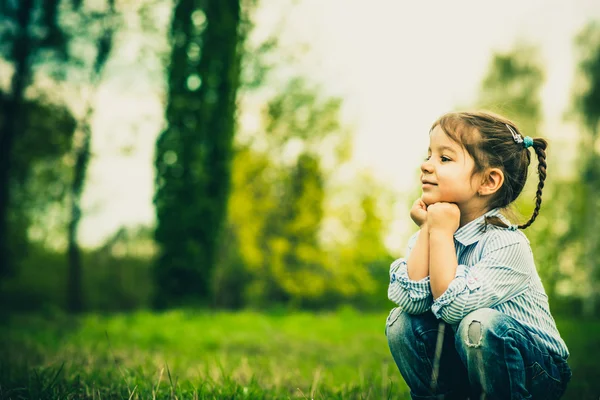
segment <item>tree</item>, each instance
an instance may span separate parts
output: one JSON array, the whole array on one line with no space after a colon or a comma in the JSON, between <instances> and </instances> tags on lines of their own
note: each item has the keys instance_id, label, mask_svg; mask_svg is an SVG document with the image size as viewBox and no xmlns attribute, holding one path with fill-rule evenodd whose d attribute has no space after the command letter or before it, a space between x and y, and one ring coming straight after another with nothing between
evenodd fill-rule
<instances>
[{"instance_id":1,"label":"tree","mask_svg":"<svg viewBox=\"0 0 600 400\"><path fill-rule=\"evenodd\" d=\"M523 45L518 45L512 51L504 53L495 53L492 57L487 73L481 84L478 106L506 115L515 121L525 134L533 137L537 135L542 116L541 110L540 93L544 79L544 75L537 49L531 46Z\"/></svg>"},{"instance_id":2,"label":"tree","mask_svg":"<svg viewBox=\"0 0 600 400\"><path fill-rule=\"evenodd\" d=\"M283 298L275 299L283 302L290 301L295 305L300 305L304 298L317 297L325 291L328 273L323 264L324 259L322 248L319 242L319 233L323 216L324 184L319 158L309 153L302 153L297 159L296 163L290 172L277 208L271 213L268 223L265 240L266 247L270 250L266 261L280 292L284 294Z\"/></svg>"},{"instance_id":3,"label":"tree","mask_svg":"<svg viewBox=\"0 0 600 400\"><path fill-rule=\"evenodd\" d=\"M7 143L1 148L8 154L1 172L7 174L8 183L2 187L9 202L0 208L0 216L7 212L10 217L4 229L10 229L11 235L0 234L0 248L8 243L12 253L0 251L1 255L7 258L1 262L2 266L8 265L8 258L19 246L14 245L15 237L20 238L20 243L27 243L29 227L48 226L43 221L47 214L59 214L61 220L59 230L63 232L68 219L67 235L69 267L67 293L67 304L72 311L82 308L81 271L79 249L77 242L77 229L81 216L80 203L90 151L91 133L89 122L93 110L90 102L83 115L77 122L66 108L57 103L60 89L52 93L53 99L49 100L35 86L36 75L53 78L57 89L68 77L71 87L90 85L96 87L99 75L108 57L112 42L112 33L116 27L115 19L105 13L88 9L80 1L74 0L59 7L59 0L42 2L1 3L9 24L18 21L19 30L14 36L9 29L0 31L13 46L4 48L3 55L15 65L11 94L2 119L3 140ZM95 63L70 49L74 37L80 44L85 41L97 50ZM78 80L80 71L85 74L88 64L92 64L91 78ZM38 115L45 109L62 111L54 115ZM114 0L107 0L109 12L114 15ZM25 98L25 88L31 88L29 97L37 98L33 101ZM56 224L50 224L49 230L56 236ZM68 193L70 205L66 208L63 202ZM28 107L30 103L40 107Z\"/></svg>"},{"instance_id":4,"label":"tree","mask_svg":"<svg viewBox=\"0 0 600 400\"><path fill-rule=\"evenodd\" d=\"M340 124L341 99L326 96L323 89L300 74L278 76L281 67L275 60L297 56L277 46L277 33L259 42L245 41L239 97L240 108L233 163L232 186L225 232L221 243L214 285L215 303L220 306L239 307L244 305L263 306L276 303L294 306L319 306L347 300L351 297L365 294L374 288L370 270L379 268L372 261L382 247L379 221L374 208L375 199L368 196L380 197L381 192L367 194L359 199L354 195L364 187L354 181L342 189L336 186L336 176L351 156L351 138L348 129ZM330 206L337 199L345 206L349 203L347 197L354 199L348 207L355 214L366 214L354 224L346 224L347 216L338 212L340 205ZM336 227L344 224L343 234L348 240L341 243L333 238L326 226L331 220ZM263 116L258 124L243 124L259 115ZM353 234L362 227L376 231ZM359 242L366 245L361 251L354 245Z\"/></svg>"},{"instance_id":5,"label":"tree","mask_svg":"<svg viewBox=\"0 0 600 400\"><path fill-rule=\"evenodd\" d=\"M219 234L225 216L230 183L230 167L235 126L236 94L239 85L240 55L240 4L238 0L210 0L199 6L195 0L180 0L175 6L171 29L172 50L168 70L168 100L166 115L168 126L157 141L155 162L157 175L154 201L157 215L156 239L160 246L160 252L155 267L155 275L157 290L156 305L161 307L192 302L207 302L210 297L210 286Z\"/></svg>"},{"instance_id":6,"label":"tree","mask_svg":"<svg viewBox=\"0 0 600 400\"><path fill-rule=\"evenodd\" d=\"M395 194L383 184L377 181L371 173L362 172L352 180L352 186L339 188L340 193L330 194L335 204L329 206L329 220L337 223L337 229L330 228L328 236L335 236L336 240L327 244L329 270L334 271L336 284L334 292L341 302L352 302L359 307L371 307L378 308L389 303L386 294L389 281L389 268L391 257L384 243L384 239L389 227L387 221L391 220L391 215Z\"/></svg>"},{"instance_id":7,"label":"tree","mask_svg":"<svg viewBox=\"0 0 600 400\"><path fill-rule=\"evenodd\" d=\"M28 251L29 233L32 228L37 231L39 227L52 226L47 229L56 228L56 224L47 222L48 214L52 214L59 209L68 189L67 177L72 169L64 160L71 148L73 134L76 128L76 119L64 104L43 94L39 94L33 98L24 100L21 107L22 115L27 116L22 122L20 131L14 142L9 183L10 187L10 196L7 226L10 234L7 239L10 249L15 273L20 261ZM44 232L36 236L43 238ZM5 115L0 115L0 122Z\"/></svg>"},{"instance_id":8,"label":"tree","mask_svg":"<svg viewBox=\"0 0 600 400\"><path fill-rule=\"evenodd\" d=\"M218 304L263 306L272 303L281 303L296 306L317 306L359 293L371 282L365 260L358 255L358 250L349 243L328 245L323 238L324 221L329 196L345 196L360 189L354 188L338 193L336 188L330 187L336 173L349 158L349 134L340 124L341 100L326 96L318 85L312 84L302 77L295 77L283 84L269 86L282 87L261 107L263 119L257 131L240 133L234 160L232 193L229 202L226 242L228 252L222 251L219 261ZM357 231L361 222L378 227L369 217L348 228ZM360 215L361 202L358 198L352 205ZM339 214L332 218L344 220L347 216ZM361 241L365 241L370 234L361 235ZM329 217L333 216L334 210L328 209ZM369 201L365 201L366 209L370 210ZM382 232L373 232L374 237Z\"/></svg>"},{"instance_id":9,"label":"tree","mask_svg":"<svg viewBox=\"0 0 600 400\"><path fill-rule=\"evenodd\" d=\"M80 221L82 216L81 205L81 198L84 188L87 169L91 155L91 147L92 133L90 122L93 115L93 106L91 98L87 103L83 116L78 122L78 127L72 148L74 163L69 195L70 205L69 203L70 213L67 232L68 252L67 307L72 312L78 312L83 310L84 306L83 285L81 253L77 235ZM98 15L87 16L81 14L83 25L80 27L84 34L87 27L94 23L101 26L100 33L96 40L96 56L91 70L88 84L95 90L98 86L105 66L111 52L116 25L116 19L115 0L107 0L108 12Z\"/></svg>"},{"instance_id":10,"label":"tree","mask_svg":"<svg viewBox=\"0 0 600 400\"><path fill-rule=\"evenodd\" d=\"M0 56L12 63L14 70L11 81L9 94L3 95L3 116L0 127L0 277L10 274L13 269L11 258L12 251L8 241L10 236L9 231L8 218L11 199L11 175L14 171L14 148L15 144L24 131L23 126L25 119L24 109L26 88L31 84L35 64L43 58L64 58L66 54L66 38L58 24L58 12L59 0L50 0L39 3L32 0L17 1L0 0L0 9L2 17L0 21Z\"/></svg>"},{"instance_id":11,"label":"tree","mask_svg":"<svg viewBox=\"0 0 600 400\"><path fill-rule=\"evenodd\" d=\"M572 209L573 213L568 234L571 239L581 241L583 245L578 260L578 265L586 269L587 275L585 291L584 314L588 316L595 314L597 295L596 283L600 269L598 258L600 254L600 242L597 235L600 230L600 155L598 149L598 138L600 115L600 22L592 22L583 29L576 39L576 46L579 58L577 87L575 87L574 108L583 128L580 139L579 158L579 176L575 185L580 199Z\"/></svg>"},{"instance_id":12,"label":"tree","mask_svg":"<svg viewBox=\"0 0 600 400\"><path fill-rule=\"evenodd\" d=\"M268 277L265 270L267 254L261 246L262 238L265 231L266 218L277 206L275 194L275 188L278 182L277 167L269 158L267 154L259 152L247 145L238 145L235 150L232 167L232 187L228 207L228 214L221 242L214 285L214 304L220 307L239 308L251 302L250 297L263 299L268 297L265 288L273 285L262 285ZM248 294L249 283L254 279L260 280L261 284L255 287L256 293Z\"/></svg>"}]
</instances>

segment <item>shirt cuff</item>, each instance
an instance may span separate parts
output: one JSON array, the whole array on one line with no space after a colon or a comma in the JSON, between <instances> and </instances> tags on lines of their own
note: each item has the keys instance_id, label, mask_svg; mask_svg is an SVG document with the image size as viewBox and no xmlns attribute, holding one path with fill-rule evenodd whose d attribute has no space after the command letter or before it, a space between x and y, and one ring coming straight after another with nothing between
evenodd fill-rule
<instances>
[{"instance_id":1,"label":"shirt cuff","mask_svg":"<svg viewBox=\"0 0 600 400\"><path fill-rule=\"evenodd\" d=\"M407 292L411 300L415 301L424 299L431 295L430 280L429 276L426 277L418 281L413 280L408 277L407 266L405 259L400 259L391 264L390 271L390 284L397 283Z\"/></svg>"},{"instance_id":2,"label":"shirt cuff","mask_svg":"<svg viewBox=\"0 0 600 400\"><path fill-rule=\"evenodd\" d=\"M472 291L476 289L480 286L476 277L471 276L467 276L467 270L465 265L458 265L455 276L444 293L433 302L431 309L433 313L438 319L442 318L441 313L442 309L453 302L457 296L464 292L465 288L467 288Z\"/></svg>"}]
</instances>

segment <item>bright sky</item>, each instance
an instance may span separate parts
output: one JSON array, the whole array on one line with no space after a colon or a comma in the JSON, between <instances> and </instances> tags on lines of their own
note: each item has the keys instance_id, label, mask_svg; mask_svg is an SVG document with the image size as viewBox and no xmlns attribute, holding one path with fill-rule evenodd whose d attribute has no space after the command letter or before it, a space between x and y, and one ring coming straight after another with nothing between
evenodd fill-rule
<instances>
[{"instance_id":1,"label":"bright sky","mask_svg":"<svg viewBox=\"0 0 600 400\"><path fill-rule=\"evenodd\" d=\"M591 0L506 0L502 2L467 0L416 2L393 0L301 0L291 9L278 0L262 0L263 5L258 17L258 26L269 27L285 22L281 43L285 46L308 45L311 49L302 59L302 68L328 90L344 98L344 121L355 130L355 154L358 165L373 169L377 177L401 193L415 188L415 171L426 151L429 126L439 115L461 105L472 105L493 51L510 50L519 39L540 47L546 74L546 84L542 94L547 136L563 141L573 134L573 127L564 124L563 117L571 99L571 87L575 63L572 44L574 37L588 21L600 18L600 2ZM162 87L147 83L126 89L115 86L101 89L94 127L94 154L84 200L86 215L81 226L81 240L84 245L95 246L121 226L153 222L153 161L154 143L162 125ZM406 228L409 215L397 215L396 232ZM125 143L136 150L125 156L120 150Z\"/></svg>"}]
</instances>

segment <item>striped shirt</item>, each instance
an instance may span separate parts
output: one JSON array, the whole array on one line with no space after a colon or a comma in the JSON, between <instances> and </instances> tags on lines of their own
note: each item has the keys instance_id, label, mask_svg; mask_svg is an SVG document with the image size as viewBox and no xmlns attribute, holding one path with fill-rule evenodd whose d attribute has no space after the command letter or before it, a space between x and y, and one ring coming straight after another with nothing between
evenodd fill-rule
<instances>
[{"instance_id":1,"label":"striped shirt","mask_svg":"<svg viewBox=\"0 0 600 400\"><path fill-rule=\"evenodd\" d=\"M398 259L391 264L388 297L406 312L412 314L419 314L431 310L436 317L452 325L458 324L468 313L481 308L491 308L511 316L530 332L536 335L549 351L565 358L570 354L558 331L549 308L548 299L536 269L529 241L525 235L514 226L504 228L484 223L484 216L498 216L509 225L505 217L501 215L499 209L495 209L463 226L454 233L454 241L458 263L455 277L441 296L433 300L429 276L416 282L408 277L406 261L418 237L419 231L410 238L405 258Z\"/></svg>"}]
</instances>

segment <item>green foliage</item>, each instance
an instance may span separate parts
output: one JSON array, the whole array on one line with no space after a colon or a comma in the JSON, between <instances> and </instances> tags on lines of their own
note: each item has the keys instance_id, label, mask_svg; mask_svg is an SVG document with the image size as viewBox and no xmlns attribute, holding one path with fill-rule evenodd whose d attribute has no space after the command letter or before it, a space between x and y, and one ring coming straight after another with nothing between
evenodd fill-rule
<instances>
[{"instance_id":1,"label":"green foliage","mask_svg":"<svg viewBox=\"0 0 600 400\"><path fill-rule=\"evenodd\" d=\"M292 140L301 140L309 151L315 152L325 137L340 130L339 115L341 100L337 98L327 98L323 99L318 88L310 86L306 80L301 78L295 78L290 80L286 87L269 102L266 110L265 123L265 128L269 135L269 140L274 148L282 148Z\"/></svg>"},{"instance_id":2,"label":"green foliage","mask_svg":"<svg viewBox=\"0 0 600 400\"><path fill-rule=\"evenodd\" d=\"M247 147L240 147L235 152L232 169L232 188L228 208L228 216L221 242L215 280L214 300L217 306L240 307L246 304L246 297L244 293L248 284L249 275L259 275L266 262L266 254L261 245L261 239L265 230L266 220L265 216L276 206L276 200L273 194L273 175L274 169L271 161L266 155L255 152Z\"/></svg>"},{"instance_id":3,"label":"green foliage","mask_svg":"<svg viewBox=\"0 0 600 400\"><path fill-rule=\"evenodd\" d=\"M544 75L538 50L534 46L518 45L512 51L505 53L495 53L492 57L488 71L482 83L480 97L478 105L507 116L516 122L522 132L532 137L538 136L539 124L542 116L541 112L540 93L544 79Z\"/></svg>"},{"instance_id":4,"label":"green foliage","mask_svg":"<svg viewBox=\"0 0 600 400\"><path fill-rule=\"evenodd\" d=\"M256 132L244 143L241 139L234 158L231 196L229 200L227 229L222 242L215 284L215 301L217 305L235 307L246 305L264 307L274 303L294 307L332 307L342 302L353 302L364 307L372 306L376 288L375 277L388 284L387 275L380 273L384 264L386 271L390 261L382 240L385 225L378 216L376 196L385 193L373 182L363 182L372 192L357 195L360 185L338 192L334 189L335 173L348 160L348 133L340 124L341 99L324 96L318 86L309 84L304 78L296 77L291 80L263 106L263 132ZM336 214L337 207L330 207L330 202L341 202L345 208L352 197L360 197L349 207L354 214L361 214L356 222L345 221L346 215ZM347 240L338 242L326 236L325 216L347 235ZM383 300L387 290L378 287Z\"/></svg>"},{"instance_id":5,"label":"green foliage","mask_svg":"<svg viewBox=\"0 0 600 400\"><path fill-rule=\"evenodd\" d=\"M240 5L238 0L212 1L199 7L195 0L182 0L176 4L171 29L172 48L168 74L168 102L166 113L168 127L157 140L155 165L157 170L155 201L157 217L156 239L161 248L155 270L157 289L156 305L162 307L189 302L206 302L210 297L210 285L219 235L225 215L230 183L230 168L234 130L236 93L239 85L239 44L238 27L240 20Z\"/></svg>"},{"instance_id":6,"label":"green foliage","mask_svg":"<svg viewBox=\"0 0 600 400\"><path fill-rule=\"evenodd\" d=\"M384 221L389 220L389 216L382 214L379 202L384 199L384 209L391 210L391 194L377 182L367 176L362 183L363 191L360 198L361 202L362 219L358 228L354 228L355 236L354 240L350 242L351 248L348 248L349 258L346 262L353 267L347 270L354 284L354 290L348 293L358 300L362 298L362 302L375 308L386 306L389 302L387 298L387 290L389 282L389 267L391 258L384 244L384 236L387 231L387 225ZM389 200L384 198L390 196Z\"/></svg>"},{"instance_id":7,"label":"green foliage","mask_svg":"<svg viewBox=\"0 0 600 400\"><path fill-rule=\"evenodd\" d=\"M16 226L26 231L27 223L22 216L26 213L17 211L18 217L11 216L10 209L16 204L14 191L15 185L13 175L19 176L19 162L14 160L21 155L15 153L16 142L28 139L23 139L25 124L32 120L28 118L25 96L25 92L31 83L35 66L42 60L60 59L65 57L66 39L58 25L57 15L58 1L54 0L39 3L31 0L16 2L0 0L2 15L0 22L0 56L14 68L8 95L0 94L2 116L0 126L0 278L14 273L14 244L10 242L12 237L19 237L23 230L14 236L11 231ZM20 165L26 176L31 169L31 165ZM69 136L72 131L62 132ZM15 219L19 220L16 224Z\"/></svg>"},{"instance_id":8,"label":"green foliage","mask_svg":"<svg viewBox=\"0 0 600 400\"><path fill-rule=\"evenodd\" d=\"M576 39L577 50L579 61L574 100L574 110L582 125L578 155L578 176L573 184L573 188L580 196L575 202L567 233L569 241L574 249L576 265L583 266L586 273L583 283L579 290L585 299L584 310L587 315L593 315L596 311L598 280L600 276L600 268L598 258L600 254L600 241L597 233L600 229L600 156L598 138L600 115L600 25L597 21L591 23L583 29Z\"/></svg>"},{"instance_id":9,"label":"green foliage","mask_svg":"<svg viewBox=\"0 0 600 400\"><path fill-rule=\"evenodd\" d=\"M152 293L160 304L209 302L205 295L211 291L213 305L237 308L246 306L271 307L275 301L289 307L332 307L349 302L359 307L375 307L387 303L385 296L389 258L382 239L386 219L381 216L383 189L371 178L344 184L336 183L337 170L343 169L351 155L351 133L340 124L341 99L324 96L322 88L298 76L278 86L267 81L271 67L268 62L277 40L269 39L255 48L240 39L237 46L244 49L243 93L252 95L272 87L278 88L260 110L263 132L239 140L234 152L231 196L227 200L225 182L217 180L227 168L227 135L212 135L221 128L213 95L222 89L217 80L202 77L198 71L213 68L202 64L208 14L207 8L188 14L182 2L174 30L190 32L187 44L178 42L173 35L173 58L187 63L171 63L171 98L167 112L173 119L157 143L157 189L155 201L160 222L154 236L161 247L153 270L148 270L148 257L121 253L122 243L110 240L102 250L82 252L82 277L87 309L94 310L145 308ZM66 295L75 292L66 286L72 274L67 266L67 255L62 255L67 239L76 240L76 225L64 236L69 210L63 196L72 188L72 199L76 201L84 185L85 167L73 171L73 165L84 165L89 138L88 122L93 114L92 103L78 122L69 115L69 126L62 107L49 103L47 113L31 112L36 131L22 137L31 141L17 148L23 164L32 163L33 173L22 170L23 177L33 189L22 193L24 216L18 219L23 259L18 273L3 286L9 310L63 309ZM108 61L110 28L118 27L118 18L106 14L106 27L87 14L85 5L75 9L67 5L58 13L66 35L97 50L94 58L72 55L63 64L53 61L42 66L45 71L64 69L75 73L69 83L94 85L99 82L102 62ZM242 37L249 32L254 0L243 1L240 28ZM206 266L210 254L203 245L218 242L219 267L213 273ZM227 204L230 208L220 241L217 219ZM47 149L57 152L47 157L37 151ZM46 135L43 123L56 128ZM78 207L72 208L72 216L80 216ZM209 192L217 196L211 200L205 195ZM11 235L14 245L18 235Z\"/></svg>"},{"instance_id":10,"label":"green foliage","mask_svg":"<svg viewBox=\"0 0 600 400\"><path fill-rule=\"evenodd\" d=\"M117 240L109 246L93 251L82 251L82 290L86 297L86 308L90 310L107 311L142 309L150 307L153 290L150 255L141 255L137 251L126 250L134 243L139 243L134 247L139 247L140 241L124 237ZM42 311L52 313L67 309L67 283L68 269L67 258L65 254L47 249L36 243L29 243L26 255L20 261L18 270L14 275L0 282L0 312L21 312Z\"/></svg>"},{"instance_id":11,"label":"green foliage","mask_svg":"<svg viewBox=\"0 0 600 400\"><path fill-rule=\"evenodd\" d=\"M576 93L574 101L575 108L588 130L588 134L596 138L598 129L598 122L600 119L600 27L600 21L593 21L586 26L579 34L576 38L575 42L579 60L577 85L575 89Z\"/></svg>"},{"instance_id":12,"label":"green foliage","mask_svg":"<svg viewBox=\"0 0 600 400\"><path fill-rule=\"evenodd\" d=\"M101 315L91 314L76 319L57 314L44 318L39 316L13 317L8 324L0 325L0 392L3 397L51 399L78 398L189 398L272 399L276 398L355 399L409 398L408 390L390 355L384 332L385 313L363 314L347 309L333 313L310 314L306 313L266 314L251 312L228 313L193 310L177 310L160 314L141 312L130 314ZM569 362L574 375L565 395L567 399L592 399L600 393L600 384L596 378L600 372L596 359L600 334L600 322L559 318L557 324L571 351Z\"/></svg>"},{"instance_id":13,"label":"green foliage","mask_svg":"<svg viewBox=\"0 0 600 400\"><path fill-rule=\"evenodd\" d=\"M54 221L47 217L58 210L68 188L68 181L64 178L69 175L71 166L66 156L71 148L71 142L77 122L66 107L41 96L34 100L25 102L22 106L23 115L28 117L22 121L23 131L15 137L11 170L10 192L9 239L15 264L18 265L19 259L26 254L30 226L34 226L36 235L44 237L53 233L61 232L65 222L60 213ZM7 117L0 114L0 123Z\"/></svg>"},{"instance_id":14,"label":"green foliage","mask_svg":"<svg viewBox=\"0 0 600 400\"><path fill-rule=\"evenodd\" d=\"M295 165L287 177L282 195L278 200L278 207L268 217L263 246L268 248L266 263L267 271L277 285L274 291L285 293L283 298L273 299L283 301L291 300L293 304L300 304L303 298L314 298L323 294L329 276L322 263L323 258L318 239L318 235L323 215L323 203L324 195L323 180L318 159L314 156L306 153L299 156ZM255 284L261 279L257 275Z\"/></svg>"},{"instance_id":15,"label":"green foliage","mask_svg":"<svg viewBox=\"0 0 600 400\"><path fill-rule=\"evenodd\" d=\"M0 0L0 11L2 15L2 22L0 26L0 36L3 40L0 49L0 57L15 62L20 58L19 52L25 51L33 58L41 57L63 59L67 56L67 44L69 38L60 25L59 16L59 6L60 0L48 0L42 3L26 0L22 2L13 2L9 0ZM30 25L38 29L22 30ZM13 45L17 43L28 48L19 48ZM35 64L40 60L34 60Z\"/></svg>"},{"instance_id":16,"label":"green foliage","mask_svg":"<svg viewBox=\"0 0 600 400\"><path fill-rule=\"evenodd\" d=\"M114 0L107 0L110 12L106 13L78 4L56 0L37 2L27 0L22 2L0 2L3 16L0 26L1 54L14 70L9 95L1 97L0 138L0 275L8 270L22 277L19 267L30 263L28 240L34 240L34 248L40 243L51 248L65 249L67 241L72 268L63 276L72 283L60 292L72 294L71 309L81 309L81 279L77 238L77 228L81 212L79 203L85 180L87 163L90 157L91 133L89 123L92 113L92 103L86 104L85 121L77 120L68 108L65 93L72 94L82 86L93 87L98 81L97 77L108 58L112 42L112 34L119 26L114 10ZM80 49L95 50L95 60L86 53ZM68 208L66 202L67 197L72 207Z\"/></svg>"}]
</instances>

